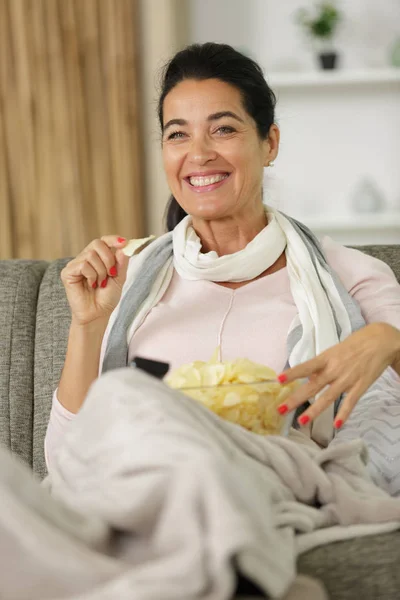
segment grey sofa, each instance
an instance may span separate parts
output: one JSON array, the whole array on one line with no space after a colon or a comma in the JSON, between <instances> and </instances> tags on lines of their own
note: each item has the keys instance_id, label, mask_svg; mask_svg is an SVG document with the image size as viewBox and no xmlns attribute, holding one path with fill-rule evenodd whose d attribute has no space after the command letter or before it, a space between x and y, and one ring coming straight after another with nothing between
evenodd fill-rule
<instances>
[{"instance_id":1,"label":"grey sofa","mask_svg":"<svg viewBox=\"0 0 400 600\"><path fill-rule=\"evenodd\" d=\"M69 259L61 259L53 262L20 260L0 261L0 441L32 468L40 479L46 474L43 443L50 410L52 393L58 383L65 355L70 316L68 305L60 278L60 271ZM317 548L301 556L298 566L300 572L315 576L323 581L331 600L350 600L359 597L365 600L398 600L400 596L400 532L335 543L325 547ZM385 261L391 266L400 282L400 246L371 246L359 248Z\"/></svg>"}]
</instances>

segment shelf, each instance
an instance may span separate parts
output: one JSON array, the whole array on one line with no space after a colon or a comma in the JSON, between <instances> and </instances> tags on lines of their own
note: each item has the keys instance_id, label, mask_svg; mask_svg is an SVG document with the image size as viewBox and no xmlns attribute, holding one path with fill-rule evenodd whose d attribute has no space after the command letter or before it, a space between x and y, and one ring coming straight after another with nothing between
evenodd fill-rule
<instances>
[{"instance_id":1,"label":"shelf","mask_svg":"<svg viewBox=\"0 0 400 600\"><path fill-rule=\"evenodd\" d=\"M400 243L400 211L398 212L377 213L369 214L353 213L339 217L332 215L324 215L304 217L301 219L311 230L322 231L351 231L360 231L393 230L398 231L399 241Z\"/></svg>"},{"instance_id":2,"label":"shelf","mask_svg":"<svg viewBox=\"0 0 400 600\"><path fill-rule=\"evenodd\" d=\"M266 79L273 89L285 89L306 87L314 87L360 85L368 85L377 83L386 84L400 84L400 68L388 68L378 69L350 70L345 70L298 72L279 72L267 74Z\"/></svg>"}]
</instances>

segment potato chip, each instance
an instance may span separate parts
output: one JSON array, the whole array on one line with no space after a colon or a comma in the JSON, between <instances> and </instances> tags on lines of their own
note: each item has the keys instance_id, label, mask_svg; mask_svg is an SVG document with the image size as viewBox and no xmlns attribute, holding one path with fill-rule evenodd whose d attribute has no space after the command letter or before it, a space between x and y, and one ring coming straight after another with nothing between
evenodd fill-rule
<instances>
[{"instance_id":1,"label":"potato chip","mask_svg":"<svg viewBox=\"0 0 400 600\"><path fill-rule=\"evenodd\" d=\"M146 238L136 239L132 239L128 241L126 245L122 250L124 254L130 257L138 253L154 240L156 236L152 235Z\"/></svg>"}]
</instances>

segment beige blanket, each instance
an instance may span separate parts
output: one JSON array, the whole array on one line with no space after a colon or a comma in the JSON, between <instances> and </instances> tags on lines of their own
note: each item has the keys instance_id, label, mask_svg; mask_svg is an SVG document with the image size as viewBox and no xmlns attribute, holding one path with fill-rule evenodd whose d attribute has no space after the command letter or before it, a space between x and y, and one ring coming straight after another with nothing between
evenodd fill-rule
<instances>
[{"instance_id":1,"label":"beige blanket","mask_svg":"<svg viewBox=\"0 0 400 600\"><path fill-rule=\"evenodd\" d=\"M127 368L107 373L95 382L77 418L72 423L43 489L26 470L5 453L0 453L0 546L1 564L0 597L9 600L42 600L59 598L94 600L227 600L232 597L237 569L273 598L283 597L294 579L297 554L314 546L349 537L393 530L400 526L400 500L390 497L371 482L364 465L368 455L361 441L348 442L331 449L321 450L278 437L262 438L223 421L203 407L140 371Z\"/></svg>"}]
</instances>

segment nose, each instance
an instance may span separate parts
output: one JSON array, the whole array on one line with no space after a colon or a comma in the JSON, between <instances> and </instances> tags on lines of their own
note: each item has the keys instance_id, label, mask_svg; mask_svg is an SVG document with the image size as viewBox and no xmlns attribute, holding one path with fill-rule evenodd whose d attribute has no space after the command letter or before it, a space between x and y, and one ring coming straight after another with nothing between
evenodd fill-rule
<instances>
[{"instance_id":1,"label":"nose","mask_svg":"<svg viewBox=\"0 0 400 600\"><path fill-rule=\"evenodd\" d=\"M196 139L192 139L190 148L188 154L188 159L193 163L201 165L213 160L217 159L217 154L216 150L212 147L212 142L204 137L197 137Z\"/></svg>"}]
</instances>

